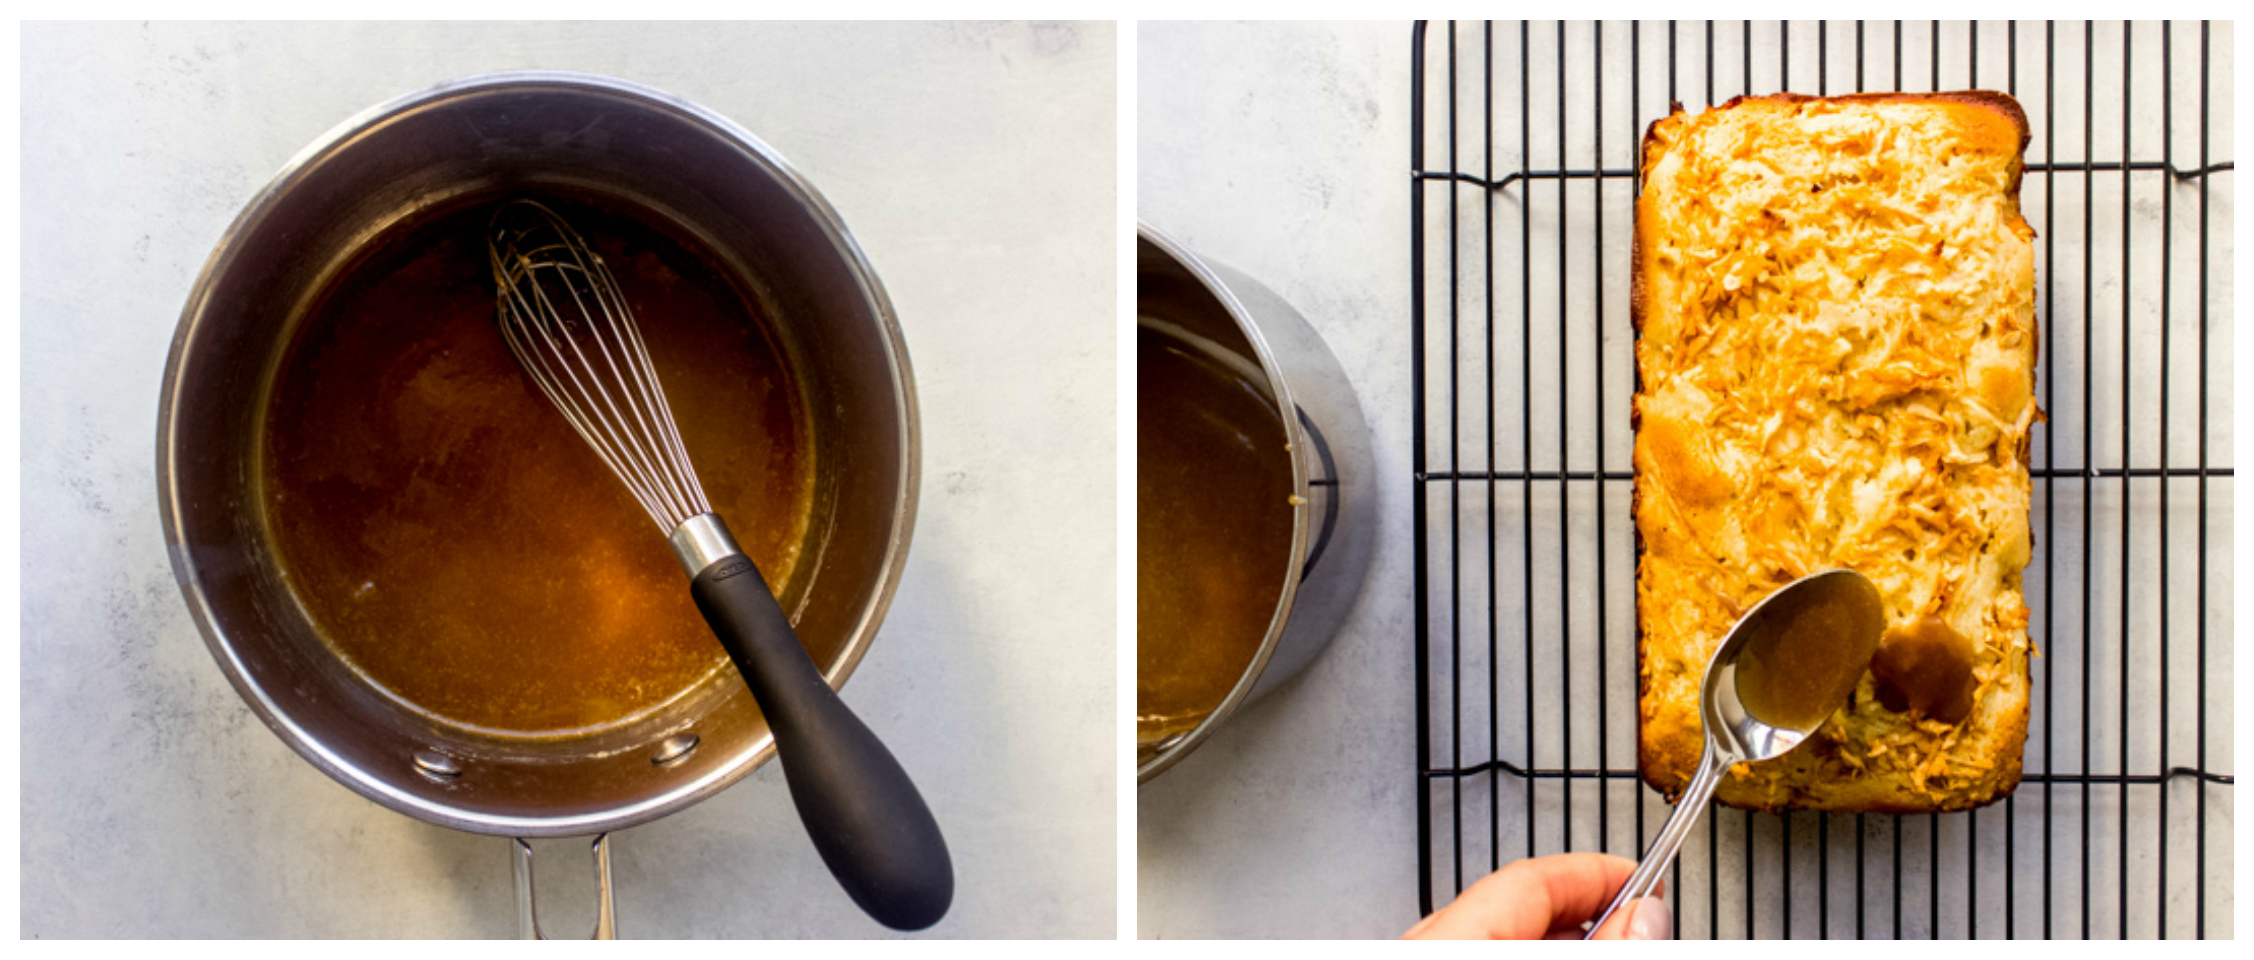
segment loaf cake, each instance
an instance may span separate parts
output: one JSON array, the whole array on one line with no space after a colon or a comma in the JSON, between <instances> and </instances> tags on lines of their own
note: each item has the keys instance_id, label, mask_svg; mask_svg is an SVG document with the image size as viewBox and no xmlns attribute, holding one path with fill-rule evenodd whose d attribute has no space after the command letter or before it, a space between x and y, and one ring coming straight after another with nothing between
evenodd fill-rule
<instances>
[{"instance_id":1,"label":"loaf cake","mask_svg":"<svg viewBox=\"0 0 2254 960\"><path fill-rule=\"evenodd\" d=\"M1632 303L1637 331L1633 508L1638 538L1639 766L1647 784L1672 797L1685 788L1701 757L1700 689L1706 664L1740 614L1778 587L1812 572L1847 567L1868 576L1883 594L1890 629L1850 701L1798 749L1773 761L1736 765L1717 793L1734 807L1900 813L1967 809L2009 794L2019 780L2029 705L2027 609L2020 584L2030 553L2028 443L2039 413L2032 395L2037 344L2032 232L2019 213L2018 190L2029 129L2019 104L2001 93L1745 97L1693 116L1677 108L1650 126L1642 146L1643 189L1636 206Z\"/></svg>"}]
</instances>

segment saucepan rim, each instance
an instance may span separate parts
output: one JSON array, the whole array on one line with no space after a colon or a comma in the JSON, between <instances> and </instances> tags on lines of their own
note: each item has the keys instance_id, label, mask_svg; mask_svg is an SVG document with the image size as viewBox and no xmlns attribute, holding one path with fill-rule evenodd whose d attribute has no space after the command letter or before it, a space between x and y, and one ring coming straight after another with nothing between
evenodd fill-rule
<instances>
[{"instance_id":1,"label":"saucepan rim","mask_svg":"<svg viewBox=\"0 0 2254 960\"><path fill-rule=\"evenodd\" d=\"M1150 224L1137 221L1137 241L1149 243L1196 282L1248 341L1255 361L1265 378L1285 434L1295 499L1291 546L1274 571L1283 586L1259 649L1223 700L1204 719L1137 766L1137 784L1147 782L1176 764L1213 736L1229 716L1250 701L1260 680L1284 640L1301 585L1300 567L1308 551L1312 521L1309 452L1311 445L1296 414L1300 408L1273 347L1258 320L1227 283L1201 257Z\"/></svg>"}]
</instances>

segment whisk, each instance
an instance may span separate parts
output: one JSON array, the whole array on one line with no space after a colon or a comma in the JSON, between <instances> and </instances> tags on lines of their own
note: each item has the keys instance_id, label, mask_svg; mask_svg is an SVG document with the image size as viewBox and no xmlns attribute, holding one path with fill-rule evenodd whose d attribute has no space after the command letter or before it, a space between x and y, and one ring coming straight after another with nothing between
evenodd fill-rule
<instances>
[{"instance_id":1,"label":"whisk","mask_svg":"<svg viewBox=\"0 0 2254 960\"><path fill-rule=\"evenodd\" d=\"M661 528L690 580L692 596L767 717L795 806L822 858L853 900L878 921L897 929L922 929L937 921L952 903L953 877L950 857L935 821L914 785L887 749L836 695L808 657L765 579L709 505L680 437L655 369L625 298L607 265L557 213L538 202L517 199L497 210L488 233L500 329L518 363Z\"/></svg>"}]
</instances>

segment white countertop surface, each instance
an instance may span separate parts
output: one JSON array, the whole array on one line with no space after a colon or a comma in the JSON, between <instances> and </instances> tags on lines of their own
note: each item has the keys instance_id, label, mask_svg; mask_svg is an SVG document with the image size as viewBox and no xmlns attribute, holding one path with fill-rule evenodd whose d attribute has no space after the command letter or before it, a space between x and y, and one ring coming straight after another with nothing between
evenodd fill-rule
<instances>
[{"instance_id":1,"label":"white countertop surface","mask_svg":"<svg viewBox=\"0 0 2254 960\"><path fill-rule=\"evenodd\" d=\"M362 109L452 77L503 69L565 69L619 76L699 102L765 139L825 193L868 253L901 315L921 402L924 486L911 555L888 620L844 694L916 775L950 840L959 884L953 911L928 935L947 937L1111 937L1116 921L1115 475L1116 35L1113 25L119 24L25 24L22 28L22 378L21 925L27 937L204 936L500 937L515 933L507 841L438 828L383 809L324 777L265 729L225 681L190 618L164 553L154 474L158 392L172 332L197 273L234 215L294 152ZM628 937L882 937L825 875L772 763L700 807L614 836L619 928ZM580 860L543 859L552 929L583 929L592 917Z\"/></svg>"}]
</instances>

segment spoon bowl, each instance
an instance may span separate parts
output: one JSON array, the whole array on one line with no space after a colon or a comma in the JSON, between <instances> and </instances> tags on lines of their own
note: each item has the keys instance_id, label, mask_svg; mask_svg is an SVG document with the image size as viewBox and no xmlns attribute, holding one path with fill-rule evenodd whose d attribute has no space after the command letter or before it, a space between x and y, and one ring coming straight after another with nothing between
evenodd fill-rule
<instances>
[{"instance_id":1,"label":"spoon bowl","mask_svg":"<svg viewBox=\"0 0 2254 960\"><path fill-rule=\"evenodd\" d=\"M1711 747L1720 749L1733 762L1768 760L1791 751L1846 701L1871 660L1885 626L1883 602L1874 584L1850 570L1833 570L1806 576L1765 597L1738 621L1711 662L1702 686L1701 717Z\"/></svg>"},{"instance_id":2,"label":"spoon bowl","mask_svg":"<svg viewBox=\"0 0 2254 960\"><path fill-rule=\"evenodd\" d=\"M1623 905L1649 894L1706 807L1723 774L1736 763L1772 759L1791 752L1846 702L1868 665L1885 628L1884 605L1876 586L1851 570L1830 570L1798 579L1761 600L1735 624L1710 661L1702 686L1700 711L1705 743L1698 770L1632 876L1589 928L1590 937Z\"/></svg>"}]
</instances>

